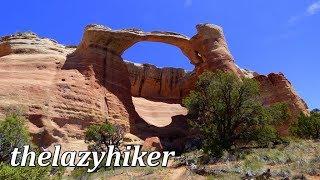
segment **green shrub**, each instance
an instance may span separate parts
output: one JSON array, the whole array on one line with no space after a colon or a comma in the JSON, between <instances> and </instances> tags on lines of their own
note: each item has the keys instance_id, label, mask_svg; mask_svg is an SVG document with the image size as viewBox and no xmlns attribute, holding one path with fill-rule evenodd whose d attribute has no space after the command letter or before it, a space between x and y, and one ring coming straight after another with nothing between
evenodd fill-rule
<instances>
[{"instance_id":1,"label":"green shrub","mask_svg":"<svg viewBox=\"0 0 320 180\"><path fill-rule=\"evenodd\" d=\"M17 148L21 149L24 145L28 145L31 144L30 139L30 137L25 125L25 121L23 117L15 114L12 114L8 116L4 119L5 120L0 122L0 162L3 162L10 163L11 157L11 152L15 149L13 148Z\"/></svg>"},{"instance_id":2,"label":"green shrub","mask_svg":"<svg viewBox=\"0 0 320 180\"><path fill-rule=\"evenodd\" d=\"M320 112L318 111L312 111L310 115L311 116L306 115L302 113L298 119L298 121L291 126L290 130L293 135L303 138L310 139L320 139Z\"/></svg>"},{"instance_id":3,"label":"green shrub","mask_svg":"<svg viewBox=\"0 0 320 180\"><path fill-rule=\"evenodd\" d=\"M268 119L269 117L269 122L274 125L281 125L287 122L291 116L291 114L288 108L288 105L284 103L277 103L265 108L266 112L265 116L266 115Z\"/></svg>"},{"instance_id":4,"label":"green shrub","mask_svg":"<svg viewBox=\"0 0 320 180\"><path fill-rule=\"evenodd\" d=\"M0 167L0 179L13 180L34 180L45 179L49 179L49 173L50 167L13 167L9 165L3 164L1 164Z\"/></svg>"},{"instance_id":5,"label":"green shrub","mask_svg":"<svg viewBox=\"0 0 320 180\"><path fill-rule=\"evenodd\" d=\"M108 151L109 145L114 145L114 151L116 151L120 152L120 144L122 140L124 132L122 128L119 126L115 126L107 122L103 124L93 125L92 125L87 128L85 134L85 142L88 143L88 149L92 151L100 152L104 152ZM74 176L79 176L83 177L88 175L86 172L88 168L92 168L93 166L93 162L89 160L89 167L83 168L76 168L74 172L73 173ZM106 167L102 165L104 162L95 170L97 171L101 169L107 170L111 169L110 167Z\"/></svg>"},{"instance_id":6,"label":"green shrub","mask_svg":"<svg viewBox=\"0 0 320 180\"><path fill-rule=\"evenodd\" d=\"M0 179L17 180L32 180L45 179L49 177L50 171L50 167L13 167L9 165L11 158L11 152L16 148L22 149L24 145L32 145L30 136L25 125L25 121L24 117L19 115L16 113L9 113L3 121L0 121L0 175ZM18 156L18 162L21 156Z\"/></svg>"},{"instance_id":7,"label":"green shrub","mask_svg":"<svg viewBox=\"0 0 320 180\"><path fill-rule=\"evenodd\" d=\"M89 173L87 173L87 168L83 167L77 167L71 172L71 176L76 179L88 179L89 175Z\"/></svg>"},{"instance_id":8,"label":"green shrub","mask_svg":"<svg viewBox=\"0 0 320 180\"><path fill-rule=\"evenodd\" d=\"M206 153L220 156L223 150L228 150L237 145L237 142L241 142L241 144L245 144L251 141L258 141L261 145L265 145L277 138L277 133L275 129L272 125L284 121L288 116L287 106L282 104L277 104L268 108L263 106L259 94L259 84L255 80L246 78L240 79L233 74L219 71L217 73L207 72L203 73L199 78L193 91L183 100L183 103L188 110L187 118L194 129L198 130L203 142L203 148Z\"/></svg>"},{"instance_id":9,"label":"green shrub","mask_svg":"<svg viewBox=\"0 0 320 180\"><path fill-rule=\"evenodd\" d=\"M115 149L119 151L119 146L123 136L123 132L122 128L113 125L108 123L103 123L105 124L96 125L92 125L88 127L85 133L85 139L86 143L89 143L89 149L91 149L99 152L103 151L107 151L108 145L115 145Z\"/></svg>"},{"instance_id":10,"label":"green shrub","mask_svg":"<svg viewBox=\"0 0 320 180\"><path fill-rule=\"evenodd\" d=\"M269 125L265 125L267 126L258 127L255 133L253 133L255 137L254 138L259 145L263 147L264 147L268 146L270 142L276 142L279 138L276 130L273 126Z\"/></svg>"},{"instance_id":11,"label":"green shrub","mask_svg":"<svg viewBox=\"0 0 320 180\"><path fill-rule=\"evenodd\" d=\"M242 163L242 170L245 172L243 173L247 172L251 172L257 174L257 173L261 173L263 166L263 164L259 156L258 156L254 154L249 154L251 155L247 155Z\"/></svg>"}]
</instances>

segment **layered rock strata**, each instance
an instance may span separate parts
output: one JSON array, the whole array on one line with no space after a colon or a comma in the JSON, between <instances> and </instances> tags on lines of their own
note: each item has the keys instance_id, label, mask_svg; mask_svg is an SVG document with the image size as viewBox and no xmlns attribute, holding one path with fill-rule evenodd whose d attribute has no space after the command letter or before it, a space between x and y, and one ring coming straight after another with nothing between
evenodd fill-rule
<instances>
[{"instance_id":1,"label":"layered rock strata","mask_svg":"<svg viewBox=\"0 0 320 180\"><path fill-rule=\"evenodd\" d=\"M260 84L261 94L262 100L265 105L270 105L275 104L280 102L287 104L290 111L290 122L286 122L277 129L284 135L289 134L289 127L292 122L296 120L298 116L302 113L309 114L308 107L304 100L300 98L296 91L294 89L292 85L282 73L271 73L268 75L258 75L254 77Z\"/></svg>"},{"instance_id":2,"label":"layered rock strata","mask_svg":"<svg viewBox=\"0 0 320 180\"><path fill-rule=\"evenodd\" d=\"M99 25L90 25L85 28L85 32L81 42L76 49L61 45L54 41L46 38L41 38L32 33L21 33L10 36L2 37L0 41L0 109L3 114L10 108L20 108L28 118L30 131L34 136L34 141L41 146L47 147L55 143L71 144L83 139L83 132L88 125L108 121L122 126L127 130L141 137L158 136L162 139L167 139L173 144L180 143L178 139L187 136L187 125L180 110L171 117L172 123L165 127L157 127L149 124L144 121L145 116L139 116L131 96L141 97L154 101L158 101L166 103L180 103L182 99L193 87L198 76L206 70L222 70L235 73L239 77L248 77L257 79L261 84L261 90L265 105L269 105L279 102L285 102L289 104L290 109L293 113L293 120L301 112L308 113L307 107L303 101L297 94L287 79L281 74L271 74L266 76L240 69L235 63L228 48L221 27L209 24L201 24L196 26L197 34L191 38L173 32L145 32L135 29L115 30ZM179 48L195 67L192 72L186 73L183 69L173 68L158 68L152 65L138 65L122 60L122 53L139 41L150 41L170 44Z\"/></svg>"},{"instance_id":3,"label":"layered rock strata","mask_svg":"<svg viewBox=\"0 0 320 180\"><path fill-rule=\"evenodd\" d=\"M181 100L183 91L183 83L186 78L187 74L184 69L174 68L157 68L156 66L148 64L135 64L130 62L126 62L127 67L129 72L129 76L131 84L131 92L132 96L149 98L150 99L162 101L178 102Z\"/></svg>"}]
</instances>

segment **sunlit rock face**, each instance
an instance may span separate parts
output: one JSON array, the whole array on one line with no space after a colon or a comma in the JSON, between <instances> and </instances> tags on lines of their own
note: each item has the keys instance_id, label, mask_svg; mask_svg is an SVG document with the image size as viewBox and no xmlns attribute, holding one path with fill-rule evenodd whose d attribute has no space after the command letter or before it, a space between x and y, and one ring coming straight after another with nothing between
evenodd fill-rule
<instances>
[{"instance_id":1,"label":"sunlit rock face","mask_svg":"<svg viewBox=\"0 0 320 180\"><path fill-rule=\"evenodd\" d=\"M164 68L159 68L153 65L147 64L135 64L130 62L126 62L127 67L129 72L129 76L131 84L131 92L132 96L149 98L154 100L176 102L180 102L183 95L182 93L184 80L186 79L187 74L184 69L166 67Z\"/></svg>"},{"instance_id":2,"label":"sunlit rock face","mask_svg":"<svg viewBox=\"0 0 320 180\"><path fill-rule=\"evenodd\" d=\"M283 74L271 74L266 76L250 71L241 69L237 66L229 50L221 28L210 24L201 24L196 26L197 34L190 38L180 34L169 32L145 32L135 29L114 30L100 25L91 25L87 26L80 44L76 47L70 47L62 45L53 40L38 37L35 33L23 33L2 37L0 41L0 109L3 115L9 108L18 108L22 110L28 119L28 127L38 145L48 147L56 143L64 144L66 149L75 148L75 144L83 143L83 132L88 125L108 121L121 126L132 133L142 138L157 136L169 146L183 145L184 139L188 134L188 127L184 117L186 110L180 105L181 101L193 88L198 76L206 70L214 71L221 70L235 73L239 77L255 78L260 82L262 98L266 106L279 102L288 102L292 115L293 122L300 112L308 113L307 106L297 94L293 87ZM122 53L137 42L148 41L166 43L178 47L195 67L192 72L186 72L182 69L166 67L162 68L147 64L140 65L122 60ZM287 132L287 127L281 127L281 131ZM86 145L82 145L76 146L82 149ZM150 104L150 109L144 104ZM156 109L157 105L160 109Z\"/></svg>"},{"instance_id":3,"label":"sunlit rock face","mask_svg":"<svg viewBox=\"0 0 320 180\"><path fill-rule=\"evenodd\" d=\"M278 129L281 134L285 135L289 133L289 127L292 122L296 121L297 117L302 113L309 114L308 106L299 96L294 89L292 85L286 77L281 73L271 73L268 75L257 75L253 78L260 82L261 94L264 105L270 105L281 102L285 103L288 105L291 115L290 122L283 123Z\"/></svg>"}]
</instances>

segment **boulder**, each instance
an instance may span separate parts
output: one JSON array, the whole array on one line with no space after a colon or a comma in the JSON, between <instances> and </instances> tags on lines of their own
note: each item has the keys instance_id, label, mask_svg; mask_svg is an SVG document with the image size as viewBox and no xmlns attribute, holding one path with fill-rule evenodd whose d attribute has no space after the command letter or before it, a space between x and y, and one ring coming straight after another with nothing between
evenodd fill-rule
<instances>
[{"instance_id":1,"label":"boulder","mask_svg":"<svg viewBox=\"0 0 320 180\"><path fill-rule=\"evenodd\" d=\"M144 141L138 137L130 133L126 133L123 138L123 143L121 143L125 146L132 145L143 145Z\"/></svg>"},{"instance_id":2,"label":"boulder","mask_svg":"<svg viewBox=\"0 0 320 180\"><path fill-rule=\"evenodd\" d=\"M149 137L145 139L143 144L142 149L144 151L163 151L163 147L159 138L157 137Z\"/></svg>"}]
</instances>

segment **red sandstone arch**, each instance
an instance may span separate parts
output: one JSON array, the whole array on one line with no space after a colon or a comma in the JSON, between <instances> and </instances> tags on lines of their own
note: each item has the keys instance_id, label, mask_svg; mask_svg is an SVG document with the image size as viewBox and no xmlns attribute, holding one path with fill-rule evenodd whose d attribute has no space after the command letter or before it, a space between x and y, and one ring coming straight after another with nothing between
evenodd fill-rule
<instances>
[{"instance_id":1,"label":"red sandstone arch","mask_svg":"<svg viewBox=\"0 0 320 180\"><path fill-rule=\"evenodd\" d=\"M237 75L242 76L242 72L237 68L226 44L221 28L217 26L208 24L197 25L197 34L191 38L185 36L180 34L169 32L145 32L135 29L113 30L109 28L97 25L90 25L86 27L82 41L74 53L69 56L64 66L67 69L76 67L87 79L91 79L105 88L107 108L113 110L118 107L117 113L121 112L123 116L129 119L131 128L139 118L132 103L131 93L135 93L131 89L130 75L127 66L121 57L124 51L138 42L145 41L166 43L177 47L187 56L191 63L195 65L194 75L186 76L187 80L179 79L177 86L180 88L167 91L157 91L160 93L142 94L136 94L139 96L164 100L163 98L172 99L176 102L182 101L180 100L189 90L193 85L196 79L197 75L201 74L205 69L214 70L218 69L235 72ZM109 114L114 113L110 110Z\"/></svg>"},{"instance_id":2,"label":"red sandstone arch","mask_svg":"<svg viewBox=\"0 0 320 180\"><path fill-rule=\"evenodd\" d=\"M171 32L159 32L161 31L146 32L136 29L112 30L109 28L97 25L90 25L86 27L84 36L78 49L82 49L88 47L92 47L107 50L119 56L121 56L125 50L129 48L138 42L144 41L155 42L160 42L172 45L178 47L188 58L192 64L196 65L199 71L203 71L203 69L222 69L234 72L242 76L243 75L235 65L232 57L229 51L221 28L211 24L201 24L196 26L197 30L197 34L191 38L183 35Z\"/></svg>"}]
</instances>

